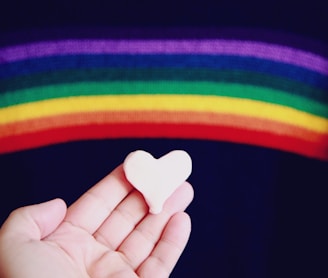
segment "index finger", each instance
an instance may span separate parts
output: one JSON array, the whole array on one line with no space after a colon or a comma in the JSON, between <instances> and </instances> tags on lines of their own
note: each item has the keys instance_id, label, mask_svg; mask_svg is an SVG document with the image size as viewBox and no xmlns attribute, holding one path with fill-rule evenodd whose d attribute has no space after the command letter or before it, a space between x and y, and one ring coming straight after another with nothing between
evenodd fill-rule
<instances>
[{"instance_id":1,"label":"index finger","mask_svg":"<svg viewBox=\"0 0 328 278\"><path fill-rule=\"evenodd\" d=\"M129 193L133 189L129 182L126 180L122 165L121 165L87 191L75 202L68 208L66 218L63 220L70 223L73 225L83 229L92 235L96 231L116 207Z\"/></svg>"}]
</instances>

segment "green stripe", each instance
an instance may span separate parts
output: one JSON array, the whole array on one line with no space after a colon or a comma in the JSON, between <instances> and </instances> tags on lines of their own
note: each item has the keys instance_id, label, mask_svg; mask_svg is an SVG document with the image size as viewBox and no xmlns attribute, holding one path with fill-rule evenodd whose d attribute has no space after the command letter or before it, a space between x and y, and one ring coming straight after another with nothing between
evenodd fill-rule
<instances>
[{"instance_id":1,"label":"green stripe","mask_svg":"<svg viewBox=\"0 0 328 278\"><path fill-rule=\"evenodd\" d=\"M52 85L22 90L17 91L0 95L0 107L4 107L18 104L54 98L74 96L101 95L155 94L210 95L224 96L238 98L245 98L287 106L316 115L328 118L328 106L324 104L299 96L290 94L285 92L256 86L211 82L180 82L174 81L170 82L166 81L140 82L142 81L132 82L85 82L69 84Z\"/></svg>"},{"instance_id":2,"label":"green stripe","mask_svg":"<svg viewBox=\"0 0 328 278\"><path fill-rule=\"evenodd\" d=\"M246 84L258 86L269 87L277 90L284 91L318 101L328 103L328 92L321 89L312 87L305 84L300 83L280 77L258 73L242 71L224 71L201 69L157 69L90 69L68 70L37 74L17 77L0 81L0 94L4 92L9 92L24 89L55 84L80 82L99 81L155 81L201 81L220 82Z\"/></svg>"}]
</instances>

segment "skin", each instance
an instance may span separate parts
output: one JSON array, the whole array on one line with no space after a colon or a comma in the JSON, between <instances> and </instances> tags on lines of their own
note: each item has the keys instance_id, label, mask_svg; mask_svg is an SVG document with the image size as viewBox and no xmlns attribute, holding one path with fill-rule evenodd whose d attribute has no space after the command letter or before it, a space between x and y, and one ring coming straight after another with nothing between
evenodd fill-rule
<instances>
[{"instance_id":1,"label":"skin","mask_svg":"<svg viewBox=\"0 0 328 278\"><path fill-rule=\"evenodd\" d=\"M186 182L178 188L166 202L163 210L159 215L148 214L148 208L141 194L130 185L123 174L122 166L120 166L81 196L77 201L67 208L63 200L56 199L40 204L23 207L13 211L0 229L0 278L7 278L72 277L76 278L135 277L169 277L187 243L191 229L190 218L184 211L193 199L193 190L190 184Z\"/></svg>"}]
</instances>

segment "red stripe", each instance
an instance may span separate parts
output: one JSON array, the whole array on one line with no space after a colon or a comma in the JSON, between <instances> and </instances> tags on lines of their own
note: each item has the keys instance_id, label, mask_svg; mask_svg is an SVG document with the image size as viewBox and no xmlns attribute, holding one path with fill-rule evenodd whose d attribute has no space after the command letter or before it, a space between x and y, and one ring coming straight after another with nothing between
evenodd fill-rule
<instances>
[{"instance_id":1,"label":"red stripe","mask_svg":"<svg viewBox=\"0 0 328 278\"><path fill-rule=\"evenodd\" d=\"M322 141L315 143L298 138L279 135L267 132L241 129L242 128L206 125L188 124L181 125L177 124L121 124L110 124L88 125L58 128L46 130L25 134L0 138L0 153L4 153L28 149L54 144L72 141L94 139L117 138L173 138L190 139L213 140L224 141L254 145L282 150L320 159L328 160L328 140L327 136L322 136Z\"/></svg>"},{"instance_id":2,"label":"red stripe","mask_svg":"<svg viewBox=\"0 0 328 278\"><path fill-rule=\"evenodd\" d=\"M307 141L320 142L323 136L328 136L328 133L324 134L307 129L303 127L262 118L243 116L245 115L238 115L221 113L180 111L179 112L157 111L121 111L117 112L109 111L92 112L67 114L31 119L0 125L0 137L14 136L18 136L19 134L40 132L41 130L65 128L76 126L86 125L133 124L169 124L192 125L192 124L205 125L229 126L235 128L266 132L270 133L283 134L287 136L302 138Z\"/></svg>"}]
</instances>

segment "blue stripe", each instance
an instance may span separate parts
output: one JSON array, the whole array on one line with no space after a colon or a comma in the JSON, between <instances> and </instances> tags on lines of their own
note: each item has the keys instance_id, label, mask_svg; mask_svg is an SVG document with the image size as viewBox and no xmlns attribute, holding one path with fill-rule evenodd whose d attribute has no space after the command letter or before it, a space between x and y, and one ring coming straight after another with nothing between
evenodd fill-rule
<instances>
[{"instance_id":1,"label":"blue stripe","mask_svg":"<svg viewBox=\"0 0 328 278\"><path fill-rule=\"evenodd\" d=\"M67 55L65 56L56 56L26 60L7 64L0 65L0 79L32 74L42 72L81 68L87 69L88 68L179 68L183 69L194 68L204 68L218 70L243 70L268 74L282 77L323 89L328 89L328 80L327 76L301 67L262 59L236 56L192 55Z\"/></svg>"}]
</instances>

